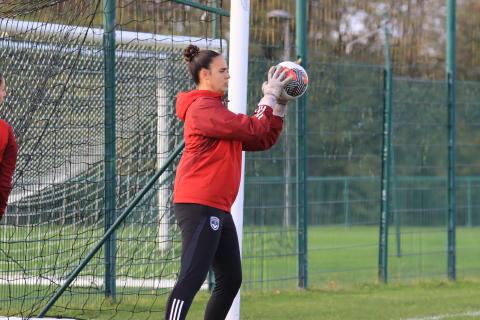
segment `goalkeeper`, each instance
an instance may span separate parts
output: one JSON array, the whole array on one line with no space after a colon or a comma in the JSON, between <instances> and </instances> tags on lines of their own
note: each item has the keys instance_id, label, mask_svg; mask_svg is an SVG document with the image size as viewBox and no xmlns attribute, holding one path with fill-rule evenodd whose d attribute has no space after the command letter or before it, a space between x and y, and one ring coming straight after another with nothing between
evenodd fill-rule
<instances>
[{"instance_id":1,"label":"goalkeeper","mask_svg":"<svg viewBox=\"0 0 480 320\"><path fill-rule=\"evenodd\" d=\"M16 164L17 154L17 145L12 127L4 120L0 119L0 220L1 220L6 210L9 195L12 189L12 179ZM2 104L7 94L6 79L0 72L0 105Z\"/></svg>"},{"instance_id":2,"label":"goalkeeper","mask_svg":"<svg viewBox=\"0 0 480 320\"><path fill-rule=\"evenodd\" d=\"M226 108L227 101L221 100L228 88L229 73L226 62L221 54L210 50L199 50L198 46L190 45L184 50L184 58L188 64L188 70L197 86L196 90L179 93L177 97L176 112L179 118L184 122L184 138L186 146L177 170L174 191L174 211L182 236L182 247L181 268L177 282L167 302L166 320L177 320L185 318L194 297L205 280L210 265L215 273L215 287L205 310L205 319L225 319L232 303L241 285L242 279L241 258L236 230L230 211L239 189L242 163L242 151L259 151L268 149L275 144L281 132L288 97L283 95L283 87L292 79L278 68L272 67L269 72L267 81L263 88L263 95L253 116L233 113Z\"/></svg>"}]
</instances>

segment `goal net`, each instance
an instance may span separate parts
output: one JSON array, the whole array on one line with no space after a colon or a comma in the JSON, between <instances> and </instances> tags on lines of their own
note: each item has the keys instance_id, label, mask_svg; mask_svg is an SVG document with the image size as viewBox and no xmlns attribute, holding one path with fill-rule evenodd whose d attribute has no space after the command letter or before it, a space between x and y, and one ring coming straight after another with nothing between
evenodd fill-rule
<instances>
[{"instance_id":1,"label":"goal net","mask_svg":"<svg viewBox=\"0 0 480 320\"><path fill-rule=\"evenodd\" d=\"M18 161L7 213L0 223L0 316L30 317L39 311L96 242L102 237L105 227L105 149L109 142L105 140L105 56L102 1L5 1L0 8L0 70L5 76L9 94L1 109L1 116L14 127L19 150ZM189 43L225 52L225 42L211 38L211 17L198 9L163 1L117 1L115 43L115 128L116 213L121 213L161 166L179 143L182 131L175 115L175 94L192 87L181 53ZM66 316L70 313L88 318L107 309L131 318L159 317L163 312L166 295L173 285L179 266L179 238L171 212L171 198L175 164L166 171L116 232L115 266L116 300L105 299L105 276L106 262L103 249L90 261L49 314Z\"/></svg>"}]
</instances>

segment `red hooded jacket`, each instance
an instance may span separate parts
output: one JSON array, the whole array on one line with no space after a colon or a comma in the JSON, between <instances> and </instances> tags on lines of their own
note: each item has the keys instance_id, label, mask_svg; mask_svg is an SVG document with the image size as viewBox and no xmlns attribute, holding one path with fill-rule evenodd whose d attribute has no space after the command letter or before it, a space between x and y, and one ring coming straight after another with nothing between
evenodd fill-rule
<instances>
[{"instance_id":1,"label":"red hooded jacket","mask_svg":"<svg viewBox=\"0 0 480 320\"><path fill-rule=\"evenodd\" d=\"M0 221L4 214L7 204L8 198L12 189L12 179L16 164L17 156L17 145L12 127L6 122L0 119Z\"/></svg>"},{"instance_id":2,"label":"red hooded jacket","mask_svg":"<svg viewBox=\"0 0 480 320\"><path fill-rule=\"evenodd\" d=\"M195 90L188 92L182 92L177 95L176 114L184 123L184 132L185 148L177 170L174 189L174 203L195 203L213 207L229 212L238 192L241 173L242 151L255 151L266 150L275 144L281 132L283 125L283 118L272 115L272 107L264 105L260 105L252 116L230 112L222 101L222 94L204 90Z\"/></svg>"}]
</instances>

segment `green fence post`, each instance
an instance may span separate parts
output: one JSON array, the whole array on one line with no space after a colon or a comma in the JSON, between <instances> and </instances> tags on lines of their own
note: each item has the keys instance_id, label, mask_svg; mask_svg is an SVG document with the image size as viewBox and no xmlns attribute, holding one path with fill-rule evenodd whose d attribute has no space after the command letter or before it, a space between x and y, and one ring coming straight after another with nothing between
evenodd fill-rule
<instances>
[{"instance_id":1,"label":"green fence post","mask_svg":"<svg viewBox=\"0 0 480 320\"><path fill-rule=\"evenodd\" d=\"M397 188L397 181L395 173L392 174L393 179L393 183L392 181L393 187L389 190L396 190L393 192L391 192L391 197L393 202L394 218L395 222L396 240L396 253L397 257L401 257L402 256L401 251L401 217L400 212L398 209L398 203L402 201L397 201L398 193L396 192ZM393 145L392 147L392 151L391 155L392 161L392 171L394 167L393 159L394 161ZM392 130L393 132L393 127Z\"/></svg>"},{"instance_id":2,"label":"green fence post","mask_svg":"<svg viewBox=\"0 0 480 320\"><path fill-rule=\"evenodd\" d=\"M297 162L296 170L297 172L297 199L298 243L298 257L299 287L303 288L307 288L308 282L308 264L307 237L308 215L307 182L307 139L306 135L307 125L306 109L307 93L297 100ZM296 0L296 52L299 63L307 70L307 0Z\"/></svg>"},{"instance_id":3,"label":"green fence post","mask_svg":"<svg viewBox=\"0 0 480 320\"><path fill-rule=\"evenodd\" d=\"M448 249L448 277L452 280L456 280L456 188L456 99L456 0L447 0L447 36L446 53L447 57L446 70L447 92L448 116Z\"/></svg>"},{"instance_id":4,"label":"green fence post","mask_svg":"<svg viewBox=\"0 0 480 320\"><path fill-rule=\"evenodd\" d=\"M349 204L349 179L350 178L346 177L344 179L343 177L344 184L343 199L344 203L345 215L345 227L347 228L351 227L351 218Z\"/></svg>"},{"instance_id":5,"label":"green fence post","mask_svg":"<svg viewBox=\"0 0 480 320\"><path fill-rule=\"evenodd\" d=\"M385 68L384 71L384 100L383 123L382 159L381 182L381 207L379 249L379 263L378 272L379 278L382 282L387 283L388 279L388 224L390 201L391 201L390 192L391 157L392 123L392 70L390 54L389 41L388 20L386 20L383 27L385 36L384 45Z\"/></svg>"},{"instance_id":6,"label":"green fence post","mask_svg":"<svg viewBox=\"0 0 480 320\"><path fill-rule=\"evenodd\" d=\"M116 144L115 121L115 83L116 79L115 70L115 0L104 0L104 33L103 38L104 60L105 101L105 117L104 121L105 127L105 148L104 161L105 171L104 182L105 186L104 191L104 227L106 232L116 219ZM116 289L116 273L115 269L116 247L116 236L113 232L106 242L104 249L105 271L104 279L105 287L105 296L110 297L115 301Z\"/></svg>"},{"instance_id":7,"label":"green fence post","mask_svg":"<svg viewBox=\"0 0 480 320\"><path fill-rule=\"evenodd\" d=\"M471 178L470 176L466 178L467 184L467 221L466 225L469 227L472 227L472 201Z\"/></svg>"},{"instance_id":8,"label":"green fence post","mask_svg":"<svg viewBox=\"0 0 480 320\"><path fill-rule=\"evenodd\" d=\"M221 16L215 13L214 12L214 17L212 20L212 35L213 39L215 39L219 38L219 24L218 22ZM212 8L217 9L218 7L218 0L214 0L213 2L212 0Z\"/></svg>"}]
</instances>

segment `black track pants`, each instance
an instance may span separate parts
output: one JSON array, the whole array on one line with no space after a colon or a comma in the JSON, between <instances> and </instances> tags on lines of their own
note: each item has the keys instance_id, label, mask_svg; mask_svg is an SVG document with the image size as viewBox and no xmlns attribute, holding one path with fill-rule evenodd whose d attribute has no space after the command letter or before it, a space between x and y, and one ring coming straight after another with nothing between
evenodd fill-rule
<instances>
[{"instance_id":1,"label":"black track pants","mask_svg":"<svg viewBox=\"0 0 480 320\"><path fill-rule=\"evenodd\" d=\"M224 320L235 297L240 287L242 280L241 260L237 235L232 216L222 210L198 204L175 204L174 209L175 215L182 234L182 246L181 269L177 282L168 300L166 312L166 320L184 320L194 297L204 282L210 266L212 266L215 276L215 287L207 306L204 319L211 320Z\"/></svg>"}]
</instances>

